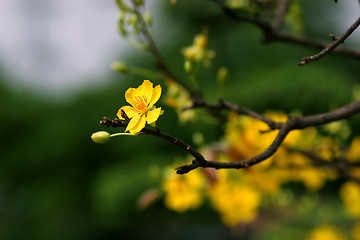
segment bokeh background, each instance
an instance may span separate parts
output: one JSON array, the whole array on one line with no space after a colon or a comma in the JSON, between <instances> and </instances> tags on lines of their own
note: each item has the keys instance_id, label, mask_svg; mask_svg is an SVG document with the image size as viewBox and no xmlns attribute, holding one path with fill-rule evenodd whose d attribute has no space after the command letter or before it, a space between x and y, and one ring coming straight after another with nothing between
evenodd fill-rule
<instances>
[{"instance_id":1,"label":"bokeh background","mask_svg":"<svg viewBox=\"0 0 360 240\"><path fill-rule=\"evenodd\" d=\"M164 205L162 197L146 210L140 210L135 204L143 192L154 186L160 186L160 182L151 177L177 158L185 158L186 154L163 140L148 136L115 138L107 145L97 145L91 141L90 136L93 132L106 129L98 123L103 116L114 118L118 108L125 104L124 92L127 88L137 86L143 82L142 77L111 72L110 65L112 61L121 60L133 65L154 69L151 54L132 49L121 37L116 28L118 9L113 1L0 0L0 239L200 239L235 239L237 234L222 224L217 214L206 204L199 209L181 214L170 211ZM250 24L235 22L224 16L218 6L210 1L190 1L180 0L175 5L165 1L148 1L147 8L154 16L153 35L173 72L184 78L182 48L191 44L194 36L206 25L209 30L209 48L216 51L216 57L212 62L212 68L200 70L199 83L209 101L217 100L216 75L218 67L227 66L231 75L225 89L225 98L259 112L269 109L291 112L295 109L305 114L314 114L344 105L352 100L354 87L359 83L359 61L331 55L301 68L295 65L304 56L315 54L315 50L283 43L260 44L261 31ZM304 35L326 40L329 33L341 35L360 13L356 0L340 1L337 5L329 0L301 1L304 20ZM160 100L160 106L166 110L158 123L162 130L193 144L193 132L199 132L204 135L205 143L216 142L223 132L210 117L207 121L180 124L174 110L168 107ZM359 34L356 33L345 42L348 46L359 47ZM360 133L357 117L349 121L354 136ZM331 195L331 186L323 190L328 199ZM296 224L283 217L283 224ZM273 238L260 237L256 239L277 239L275 233ZM108 129L112 134L117 129Z\"/></svg>"}]
</instances>

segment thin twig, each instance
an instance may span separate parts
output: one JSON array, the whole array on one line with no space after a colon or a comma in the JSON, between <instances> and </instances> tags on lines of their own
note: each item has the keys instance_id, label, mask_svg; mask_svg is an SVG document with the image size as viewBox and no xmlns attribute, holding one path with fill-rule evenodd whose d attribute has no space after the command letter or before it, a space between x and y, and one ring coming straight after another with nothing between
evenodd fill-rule
<instances>
[{"instance_id":1,"label":"thin twig","mask_svg":"<svg viewBox=\"0 0 360 240\"><path fill-rule=\"evenodd\" d=\"M204 99L193 99L193 105L189 107L184 108L183 111L196 108L202 108L213 109L217 111L218 112L224 109L232 110L233 111L239 114L243 114L257 119L264 122L272 129L279 129L281 126L281 124L274 121L260 114L243 107L239 106L227 101L220 99L218 103L214 103L214 104L206 102Z\"/></svg>"},{"instance_id":2,"label":"thin twig","mask_svg":"<svg viewBox=\"0 0 360 240\"><path fill-rule=\"evenodd\" d=\"M306 57L302 61L297 64L300 66L302 66L313 61L319 60L321 58L328 53L333 50L342 43L344 43L345 39L347 39L352 33L352 32L356 30L360 24L360 16L350 27L345 33L336 40L330 44L328 46L318 53L312 56Z\"/></svg>"},{"instance_id":3,"label":"thin twig","mask_svg":"<svg viewBox=\"0 0 360 240\"><path fill-rule=\"evenodd\" d=\"M155 130L148 128L144 128L137 134L142 135L153 135L164 139L171 142L176 145L185 150L195 158L197 162L202 162L206 161L202 155L195 149L188 144L181 140L168 134L161 131L157 128ZM128 123L117 119L113 120L107 119L109 118L104 117L100 122L101 125L105 125L107 127L111 127L115 128L120 127L126 127Z\"/></svg>"},{"instance_id":4,"label":"thin twig","mask_svg":"<svg viewBox=\"0 0 360 240\"><path fill-rule=\"evenodd\" d=\"M298 45L320 49L325 49L329 45L327 42L315 40L304 36L289 34L278 31L272 27L270 22L261 19L240 15L228 7L226 4L219 0L211 0L219 5L227 16L237 21L241 21L250 23L254 24L262 30L264 34L262 42L267 43L276 41L279 42L285 42ZM360 51L358 50L341 47L337 47L333 49L332 48L332 52L337 53L336 54L356 59L360 59Z\"/></svg>"},{"instance_id":5,"label":"thin twig","mask_svg":"<svg viewBox=\"0 0 360 240\"><path fill-rule=\"evenodd\" d=\"M324 125L324 124L339 120L348 118L360 112L360 100L358 100L342 107L336 110L324 113L307 116L299 117L292 117L296 119L296 123L293 129L303 129L307 127L314 126ZM272 129L279 129L286 123L276 122L260 114L250 110L227 101L221 100L216 104L207 103L203 100L202 102L194 102L192 106L184 109L185 110L193 108L213 108L219 111L223 109L233 110L239 114L244 114L262 121L268 125Z\"/></svg>"}]
</instances>

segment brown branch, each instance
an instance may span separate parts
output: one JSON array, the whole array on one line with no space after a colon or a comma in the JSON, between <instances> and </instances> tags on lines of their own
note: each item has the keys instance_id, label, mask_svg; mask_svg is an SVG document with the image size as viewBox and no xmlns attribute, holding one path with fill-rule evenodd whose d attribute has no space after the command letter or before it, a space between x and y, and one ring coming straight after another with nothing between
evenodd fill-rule
<instances>
[{"instance_id":1,"label":"brown branch","mask_svg":"<svg viewBox=\"0 0 360 240\"><path fill-rule=\"evenodd\" d=\"M345 33L334 41L321 51L318 53L312 56L306 57L302 61L297 64L300 66L302 66L313 61L319 60L321 58L328 53L333 50L339 45L345 41L352 33L352 32L356 30L360 24L360 16L350 27Z\"/></svg>"},{"instance_id":2,"label":"brown branch","mask_svg":"<svg viewBox=\"0 0 360 240\"><path fill-rule=\"evenodd\" d=\"M336 110L324 113L307 116L299 117L291 117L297 120L295 125L294 123L293 129L303 129L307 127L314 126L324 125L324 124L339 120L348 118L360 112L360 100L358 100L342 107ZM193 108L206 108L215 109L218 111L225 109L231 110L236 112L239 114L244 114L262 121L268 125L272 129L279 129L286 123L276 122L260 114L245 108L241 107L229 102L222 100L214 104L208 103L203 100L201 101L194 101L192 106L186 108L183 110L187 110Z\"/></svg>"},{"instance_id":3,"label":"brown branch","mask_svg":"<svg viewBox=\"0 0 360 240\"><path fill-rule=\"evenodd\" d=\"M240 15L228 7L226 4L219 0L210 0L217 3L221 7L223 11L228 17L237 21L241 21L250 23L255 25L261 29L264 34L262 42L267 43L276 41L279 42L285 42L298 45L320 49L324 49L328 47L329 44L326 42L312 39L307 37L279 32L277 29L272 26L270 22L256 18L252 17L244 16ZM332 52L340 55L356 59L360 59L360 51L358 50L341 47L337 47L333 49L332 48Z\"/></svg>"},{"instance_id":4,"label":"brown branch","mask_svg":"<svg viewBox=\"0 0 360 240\"><path fill-rule=\"evenodd\" d=\"M298 124L296 125L296 129L302 129L311 126L315 126L324 125L324 124L343 119L349 118L360 112L360 100L358 100L342 107L336 110L330 112L313 115L310 116L298 117Z\"/></svg>"},{"instance_id":5,"label":"brown branch","mask_svg":"<svg viewBox=\"0 0 360 240\"><path fill-rule=\"evenodd\" d=\"M153 135L164 139L171 142L176 145L185 150L194 157L196 162L202 162L206 161L202 155L195 149L188 144L181 140L166 133L162 132L157 128L155 130L148 128L144 128L137 134L142 135ZM115 128L120 127L126 127L128 123L117 119L113 120L107 119L109 118L104 117L100 122L101 125L105 125L107 127L111 127Z\"/></svg>"},{"instance_id":6,"label":"brown branch","mask_svg":"<svg viewBox=\"0 0 360 240\"><path fill-rule=\"evenodd\" d=\"M243 160L239 162L218 162L214 161L196 162L189 165L185 165L178 168L177 173L182 174L186 173L198 167L210 168L221 169L229 168L234 169L247 168L259 163L267 159L273 155L281 144L291 129L293 122L292 118L289 118L287 124L285 124L281 127L279 132L274 140L270 146L264 151L258 155L248 159Z\"/></svg>"},{"instance_id":7,"label":"brown branch","mask_svg":"<svg viewBox=\"0 0 360 240\"><path fill-rule=\"evenodd\" d=\"M282 125L282 123L278 123L268 118L267 118L260 114L240 106L234 104L230 102L220 99L219 102L214 104L206 102L204 99L193 99L193 105L189 107L184 108L183 111L195 108L202 108L213 109L219 112L223 109L226 109L231 110L240 114L248 115L249 116L264 122L272 129L279 129Z\"/></svg>"},{"instance_id":8,"label":"brown branch","mask_svg":"<svg viewBox=\"0 0 360 240\"><path fill-rule=\"evenodd\" d=\"M283 141L290 130L292 125L291 122L293 122L292 118L289 117L288 124L283 125L275 139L271 145L262 153L252 158L238 162L224 162L208 161L196 150L192 147L181 140L163 132L156 130L145 128L138 133L141 134L148 134L156 136L164 139L178 146L186 151L190 154L195 158L191 164L182 166L176 169L178 174L183 174L188 172L199 167L220 169L221 168L233 168L237 169L242 168L246 168L256 164L268 158L274 154ZM99 123L108 127L126 127L127 123L123 121L117 120L111 120L107 118L103 118Z\"/></svg>"},{"instance_id":9,"label":"brown branch","mask_svg":"<svg viewBox=\"0 0 360 240\"><path fill-rule=\"evenodd\" d=\"M206 161L202 163L193 162L192 164L183 166L178 169L178 174L186 173L198 167L210 167L218 169L221 168L233 168L237 169L246 167L246 168L258 163L272 156L277 150L289 132L296 129L302 129L311 126L316 126L343 119L348 118L360 112L360 100L333 111L325 113L308 116L300 117L289 116L289 117L286 123L275 122L257 113L230 103L222 101L218 104L210 104L205 102L195 103L192 107L197 107L214 108L218 110L225 109L229 109L235 111L240 114L244 114L260 120L267 124L272 129L279 129L280 131L270 146L263 152L255 157L237 162L218 162Z\"/></svg>"},{"instance_id":10,"label":"brown branch","mask_svg":"<svg viewBox=\"0 0 360 240\"><path fill-rule=\"evenodd\" d=\"M233 168L235 169L246 168L259 163L273 155L282 143L289 132L295 129L302 129L311 126L316 126L328 123L334 121L350 117L360 112L360 100L343 107L337 110L321 114L302 117L289 116L288 120L285 123L275 122L259 114L254 112L227 102L222 101L218 104L211 104L203 102L202 105L194 105L194 107L199 107L214 108L218 110L225 109L229 109L258 119L268 124L271 129L279 129L279 132L274 140L268 148L260 154L248 159L243 160L239 162L224 162L208 161L195 149L181 140L163 132L158 129L154 130L153 129L145 128L138 133L141 134L150 134L164 139L180 147L185 150L195 158L191 164L181 166L176 169L178 174L183 174L199 167L220 169L221 168ZM99 123L108 127L127 127L127 122L116 120L111 120L105 118Z\"/></svg>"}]
</instances>

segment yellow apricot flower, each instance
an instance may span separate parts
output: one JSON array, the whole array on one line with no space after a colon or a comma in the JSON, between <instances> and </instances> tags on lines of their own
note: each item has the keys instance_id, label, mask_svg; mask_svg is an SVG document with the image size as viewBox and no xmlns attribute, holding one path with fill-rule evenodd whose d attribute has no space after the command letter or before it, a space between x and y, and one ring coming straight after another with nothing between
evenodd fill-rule
<instances>
[{"instance_id":1,"label":"yellow apricot flower","mask_svg":"<svg viewBox=\"0 0 360 240\"><path fill-rule=\"evenodd\" d=\"M121 114L123 110L127 116L130 120L125 131L129 131L131 135L140 132L144 128L146 123L151 124L155 123L159 117L162 113L161 107L157 108L153 105L159 100L162 90L160 84L153 88L153 83L148 80L144 80L142 84L137 88L129 88L125 93L125 98L128 103L133 106L124 106L120 108L117 114L120 120L125 120Z\"/></svg>"}]
</instances>

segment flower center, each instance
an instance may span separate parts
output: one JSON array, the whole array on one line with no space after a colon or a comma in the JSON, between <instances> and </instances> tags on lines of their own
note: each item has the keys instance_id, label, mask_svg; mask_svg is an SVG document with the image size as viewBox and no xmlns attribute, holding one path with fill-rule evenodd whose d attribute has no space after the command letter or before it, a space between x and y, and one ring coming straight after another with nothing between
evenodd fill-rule
<instances>
[{"instance_id":1,"label":"flower center","mask_svg":"<svg viewBox=\"0 0 360 240\"><path fill-rule=\"evenodd\" d=\"M142 112L140 113L145 113L148 109L148 105L146 96L142 95L140 96L135 96L134 107L140 111Z\"/></svg>"}]
</instances>

